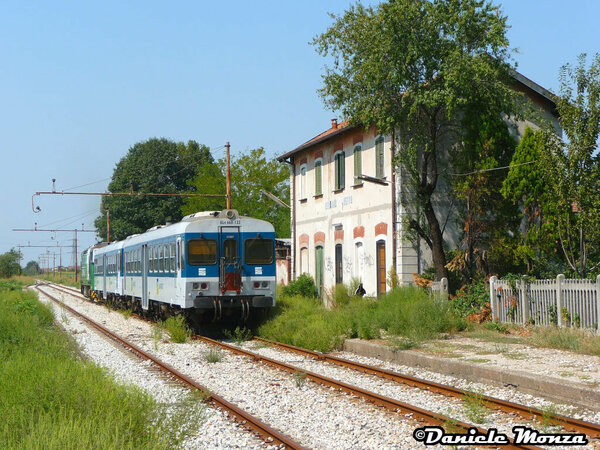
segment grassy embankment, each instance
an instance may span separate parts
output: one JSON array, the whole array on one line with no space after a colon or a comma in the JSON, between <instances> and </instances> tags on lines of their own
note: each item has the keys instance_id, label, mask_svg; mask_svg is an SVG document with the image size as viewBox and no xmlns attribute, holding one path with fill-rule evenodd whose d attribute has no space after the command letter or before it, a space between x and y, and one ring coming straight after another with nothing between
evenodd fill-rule
<instances>
[{"instance_id":1,"label":"grassy embankment","mask_svg":"<svg viewBox=\"0 0 600 450\"><path fill-rule=\"evenodd\" d=\"M488 322L477 324L466 322L466 316L478 309L465 306L465 297L435 302L424 289L412 287L397 288L378 299L355 297L347 294L348 289L341 286L329 295L334 307L330 309L325 308L320 299L299 295L288 295L280 289L274 315L259 328L258 334L263 337L323 352L340 348L346 338L378 339L385 338L394 348L403 349L420 346L425 341L445 337L450 334L506 344L515 343L536 347L555 348L584 354L600 356L600 338L591 330L551 327L525 327ZM485 304L487 294L484 289L480 307Z\"/></svg>"},{"instance_id":2,"label":"grassy embankment","mask_svg":"<svg viewBox=\"0 0 600 450\"><path fill-rule=\"evenodd\" d=\"M190 430L181 428L188 405L168 416L165 407L156 403L150 395L135 387L120 385L101 368L90 362L78 359L74 345L56 325L51 310L37 300L34 293L21 291L21 282L0 280L0 388L0 440L5 448L171 448L177 446Z\"/></svg>"}]
</instances>

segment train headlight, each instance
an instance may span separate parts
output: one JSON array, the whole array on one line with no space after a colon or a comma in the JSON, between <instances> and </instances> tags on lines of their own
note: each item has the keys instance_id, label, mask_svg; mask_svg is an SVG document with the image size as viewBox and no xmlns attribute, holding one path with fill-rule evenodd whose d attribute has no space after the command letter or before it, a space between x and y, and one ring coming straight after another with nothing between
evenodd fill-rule
<instances>
[{"instance_id":1,"label":"train headlight","mask_svg":"<svg viewBox=\"0 0 600 450\"><path fill-rule=\"evenodd\" d=\"M268 288L269 284L269 282L267 281L262 281L261 285L263 289L264 288Z\"/></svg>"},{"instance_id":2,"label":"train headlight","mask_svg":"<svg viewBox=\"0 0 600 450\"><path fill-rule=\"evenodd\" d=\"M256 281L254 283L254 288L257 289L260 287L260 282Z\"/></svg>"},{"instance_id":3,"label":"train headlight","mask_svg":"<svg viewBox=\"0 0 600 450\"><path fill-rule=\"evenodd\" d=\"M209 289L208 288L208 284L207 282L203 282L200 284L200 288L203 290Z\"/></svg>"}]
</instances>

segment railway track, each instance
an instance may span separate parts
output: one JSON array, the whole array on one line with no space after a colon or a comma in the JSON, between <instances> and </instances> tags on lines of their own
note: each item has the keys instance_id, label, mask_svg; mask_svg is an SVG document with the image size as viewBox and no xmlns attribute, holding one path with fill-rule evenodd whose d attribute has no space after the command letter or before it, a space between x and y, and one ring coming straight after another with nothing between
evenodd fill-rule
<instances>
[{"instance_id":1,"label":"railway track","mask_svg":"<svg viewBox=\"0 0 600 450\"><path fill-rule=\"evenodd\" d=\"M313 351L308 350L258 337L254 337L255 340L275 347L337 365L350 368L354 370L422 389L441 394L449 397L464 398L465 392L454 387L437 383L384 369ZM547 420L570 431L581 433L593 438L600 438L600 425L561 415L555 414L549 417L547 413L538 409L484 395L480 398L488 408L500 410L509 413L517 414L526 419Z\"/></svg>"},{"instance_id":2,"label":"railway track","mask_svg":"<svg viewBox=\"0 0 600 450\"><path fill-rule=\"evenodd\" d=\"M390 410L413 416L417 419L431 425L442 426L446 425L450 422L455 429L464 432L474 427L469 424L452 420L447 417L421 408L370 392L360 388L310 372L305 371L295 366L271 359L226 343L197 335L198 339L205 342L265 363L278 369L293 373L302 372L306 377L318 383L338 389L367 400ZM466 393L451 386L432 382L372 366L355 362L341 358L307 350L261 338L255 338L256 340L278 348L330 363L373 375L400 383L446 396L464 399ZM517 414L526 419L548 419L570 431L585 434L589 437L600 437L600 425L559 415L548 418L548 414L536 409L487 396L482 399L487 407L508 413ZM530 446L521 446L512 444L511 448L535 448ZM81 295L77 290L69 288L70 293ZM485 429L477 428L478 432L482 434L488 433Z\"/></svg>"},{"instance_id":3,"label":"railway track","mask_svg":"<svg viewBox=\"0 0 600 450\"><path fill-rule=\"evenodd\" d=\"M210 403L214 406L222 409L234 417L241 424L261 436L263 440L271 445L277 445L292 449L303 449L305 448L286 435L270 427L259 419L247 413L237 406L227 401L223 398L213 393L209 392L206 388L179 371L112 332L103 326L82 314L65 304L61 301L36 285L35 288L56 303L100 332L143 359L148 360L165 373L190 388L202 392ZM62 289L52 286L48 286L61 291Z\"/></svg>"}]
</instances>

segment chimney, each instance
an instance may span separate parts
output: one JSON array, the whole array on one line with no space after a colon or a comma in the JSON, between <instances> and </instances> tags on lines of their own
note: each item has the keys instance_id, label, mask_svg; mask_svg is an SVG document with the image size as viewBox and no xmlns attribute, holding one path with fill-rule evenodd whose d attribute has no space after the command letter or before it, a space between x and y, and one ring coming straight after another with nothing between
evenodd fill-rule
<instances>
[{"instance_id":1,"label":"chimney","mask_svg":"<svg viewBox=\"0 0 600 450\"><path fill-rule=\"evenodd\" d=\"M337 118L332 118L331 121L331 128L333 129L337 129L338 127Z\"/></svg>"}]
</instances>

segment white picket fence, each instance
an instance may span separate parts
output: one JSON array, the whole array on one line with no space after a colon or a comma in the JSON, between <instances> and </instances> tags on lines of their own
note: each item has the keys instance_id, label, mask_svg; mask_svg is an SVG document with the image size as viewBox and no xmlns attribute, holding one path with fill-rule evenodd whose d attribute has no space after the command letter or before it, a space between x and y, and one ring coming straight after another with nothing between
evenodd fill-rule
<instances>
[{"instance_id":1,"label":"white picket fence","mask_svg":"<svg viewBox=\"0 0 600 450\"><path fill-rule=\"evenodd\" d=\"M600 314L600 274L595 280L575 279L567 279L561 274L555 279L529 282L519 281L512 283L506 280L501 280L494 276L490 278L490 302L493 319L501 322L527 324L568 326L597 329L600 334L599 318Z\"/></svg>"},{"instance_id":2,"label":"white picket fence","mask_svg":"<svg viewBox=\"0 0 600 450\"><path fill-rule=\"evenodd\" d=\"M448 282L447 278L443 277L440 281L433 281L429 288L430 290L430 295L437 299L447 299L448 293Z\"/></svg>"}]
</instances>

